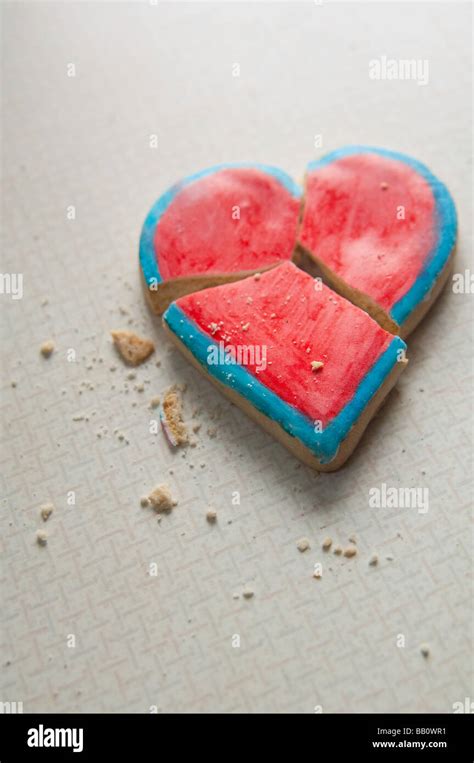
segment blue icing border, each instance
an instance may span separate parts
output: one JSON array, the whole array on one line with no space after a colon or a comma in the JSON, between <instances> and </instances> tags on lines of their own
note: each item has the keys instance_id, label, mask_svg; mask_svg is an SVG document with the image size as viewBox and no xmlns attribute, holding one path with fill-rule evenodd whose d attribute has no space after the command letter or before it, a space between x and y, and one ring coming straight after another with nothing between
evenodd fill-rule
<instances>
[{"instance_id":1,"label":"blue icing border","mask_svg":"<svg viewBox=\"0 0 474 763\"><path fill-rule=\"evenodd\" d=\"M406 343L399 337L394 337L390 344L377 360L361 381L353 397L322 432L315 432L313 422L294 407L284 401L261 382L241 365L211 365L207 363L208 349L212 345L219 347L218 343L202 331L185 313L176 303L172 303L164 313L163 318L172 332L178 337L198 361L212 376L225 385L233 389L252 403L261 413L274 420L289 434L297 438L323 463L328 463L335 457L340 445L372 397L395 365L400 350L406 350Z\"/></svg>"},{"instance_id":2,"label":"blue icing border","mask_svg":"<svg viewBox=\"0 0 474 763\"><path fill-rule=\"evenodd\" d=\"M325 166L338 159L352 154L365 153L373 153L403 162L408 165L424 178L431 188L435 201L437 234L437 242L434 248L430 253L424 266L414 283L402 298L394 304L389 315L395 320L397 324L401 325L429 292L446 262L456 242L457 228L457 217L454 202L446 186L432 174L430 170L422 163L406 155L390 150L372 147L355 145L338 149L317 160L310 162L307 166L307 170L311 171Z\"/></svg>"},{"instance_id":3,"label":"blue icing border","mask_svg":"<svg viewBox=\"0 0 474 763\"><path fill-rule=\"evenodd\" d=\"M163 214L182 189L191 183L224 169L241 168L251 168L260 170L275 177L291 195L298 199L301 199L301 188L294 182L292 178L279 168L259 163L237 162L219 164L202 170L183 179L168 189L155 203L150 210L144 222L140 236L139 249L139 258L143 274L148 285L162 282L155 254L153 242L156 227Z\"/></svg>"}]
</instances>

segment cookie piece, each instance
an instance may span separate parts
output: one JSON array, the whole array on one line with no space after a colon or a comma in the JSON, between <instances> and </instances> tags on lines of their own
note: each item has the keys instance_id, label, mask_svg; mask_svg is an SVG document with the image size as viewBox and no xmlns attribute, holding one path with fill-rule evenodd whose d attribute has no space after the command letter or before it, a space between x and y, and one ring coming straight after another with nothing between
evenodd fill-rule
<instances>
[{"instance_id":1,"label":"cookie piece","mask_svg":"<svg viewBox=\"0 0 474 763\"><path fill-rule=\"evenodd\" d=\"M154 345L152 341L141 337L130 331L124 330L115 330L110 332L117 350L122 358L128 365L137 366L144 362L155 350Z\"/></svg>"},{"instance_id":2,"label":"cookie piece","mask_svg":"<svg viewBox=\"0 0 474 763\"><path fill-rule=\"evenodd\" d=\"M169 513L177 505L177 501L173 497L167 484L159 484L147 497L149 503L157 513Z\"/></svg>"},{"instance_id":3,"label":"cookie piece","mask_svg":"<svg viewBox=\"0 0 474 763\"><path fill-rule=\"evenodd\" d=\"M282 170L264 165L246 163L238 165L226 164L209 168L182 180L163 194L153 206L146 219L141 233L139 255L146 295L152 310L160 315L175 298L207 287L237 280L257 271L263 271L291 258L295 252L301 193L300 188Z\"/></svg>"},{"instance_id":4,"label":"cookie piece","mask_svg":"<svg viewBox=\"0 0 474 763\"><path fill-rule=\"evenodd\" d=\"M182 402L179 390L175 386L165 393L160 412L160 419L162 427L169 444L173 447L186 444L189 440L187 428L183 420L182 407Z\"/></svg>"},{"instance_id":5,"label":"cookie piece","mask_svg":"<svg viewBox=\"0 0 474 763\"><path fill-rule=\"evenodd\" d=\"M353 450L370 420L405 367L405 343L382 328L366 313L291 263L285 263L261 275L182 297L169 307L163 317L164 326L183 354L232 400L304 462L320 471L331 471L341 466ZM312 361L324 363L315 373Z\"/></svg>"},{"instance_id":6,"label":"cookie piece","mask_svg":"<svg viewBox=\"0 0 474 763\"><path fill-rule=\"evenodd\" d=\"M368 312L387 330L405 337L412 331L439 295L450 273L457 235L457 218L453 201L446 187L422 164L408 156L381 149L355 146L340 149L308 165L306 173L302 222L298 236L301 248L318 266L326 282L341 294Z\"/></svg>"}]
</instances>

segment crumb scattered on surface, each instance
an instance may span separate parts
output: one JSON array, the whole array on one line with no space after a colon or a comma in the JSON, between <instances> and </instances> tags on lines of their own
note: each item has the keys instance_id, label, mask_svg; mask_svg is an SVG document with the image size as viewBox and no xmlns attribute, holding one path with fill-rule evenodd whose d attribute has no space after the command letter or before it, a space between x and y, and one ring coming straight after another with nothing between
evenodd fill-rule
<instances>
[{"instance_id":1,"label":"crumb scattered on surface","mask_svg":"<svg viewBox=\"0 0 474 763\"><path fill-rule=\"evenodd\" d=\"M430 656L430 648L428 644L424 643L420 645L420 651L423 657L426 659Z\"/></svg>"},{"instance_id":2,"label":"crumb scattered on surface","mask_svg":"<svg viewBox=\"0 0 474 763\"><path fill-rule=\"evenodd\" d=\"M297 547L300 552L304 552L309 549L310 549L310 543L308 539L306 538L301 538L301 539L297 541Z\"/></svg>"},{"instance_id":3,"label":"crumb scattered on surface","mask_svg":"<svg viewBox=\"0 0 474 763\"><path fill-rule=\"evenodd\" d=\"M54 343L51 339L47 341L43 342L40 347L40 352L43 357L48 358L51 356L54 351L55 347Z\"/></svg>"},{"instance_id":4,"label":"crumb scattered on surface","mask_svg":"<svg viewBox=\"0 0 474 763\"><path fill-rule=\"evenodd\" d=\"M325 551L329 551L332 545L332 538L328 536L323 541L322 545L322 549Z\"/></svg>"},{"instance_id":5,"label":"crumb scattered on surface","mask_svg":"<svg viewBox=\"0 0 474 763\"><path fill-rule=\"evenodd\" d=\"M177 501L173 497L167 484L159 484L148 496L148 501L157 513L170 512L172 511L173 507L177 505Z\"/></svg>"},{"instance_id":6,"label":"crumb scattered on surface","mask_svg":"<svg viewBox=\"0 0 474 763\"><path fill-rule=\"evenodd\" d=\"M48 537L47 533L43 530L38 530L36 534L36 538L38 545L45 546L47 543Z\"/></svg>"},{"instance_id":7,"label":"crumb scattered on surface","mask_svg":"<svg viewBox=\"0 0 474 763\"><path fill-rule=\"evenodd\" d=\"M380 188L383 190L387 190L388 188L388 183L384 181L382 183L381 181Z\"/></svg>"},{"instance_id":8,"label":"crumb scattered on surface","mask_svg":"<svg viewBox=\"0 0 474 763\"><path fill-rule=\"evenodd\" d=\"M375 553L371 555L371 556L368 563L371 566L377 566L378 564L379 559L377 554Z\"/></svg>"},{"instance_id":9,"label":"crumb scattered on surface","mask_svg":"<svg viewBox=\"0 0 474 763\"><path fill-rule=\"evenodd\" d=\"M147 496L142 496L140 499L140 505L144 508L149 506L149 500Z\"/></svg>"},{"instance_id":10,"label":"crumb scattered on surface","mask_svg":"<svg viewBox=\"0 0 474 763\"><path fill-rule=\"evenodd\" d=\"M17 382L14 380L11 381L11 386L12 388L16 388L17 386Z\"/></svg>"},{"instance_id":11,"label":"crumb scattered on surface","mask_svg":"<svg viewBox=\"0 0 474 763\"><path fill-rule=\"evenodd\" d=\"M238 599L240 598L240 594L238 593L233 593L233 599Z\"/></svg>"},{"instance_id":12,"label":"crumb scattered on surface","mask_svg":"<svg viewBox=\"0 0 474 763\"><path fill-rule=\"evenodd\" d=\"M315 360L311 361L311 368L313 372L317 371L322 368L324 367L324 363L320 361L316 361Z\"/></svg>"},{"instance_id":13,"label":"crumb scattered on surface","mask_svg":"<svg viewBox=\"0 0 474 763\"><path fill-rule=\"evenodd\" d=\"M49 517L50 517L54 510L54 505L51 503L47 503L40 506L40 514L43 520L47 521Z\"/></svg>"},{"instance_id":14,"label":"crumb scattered on surface","mask_svg":"<svg viewBox=\"0 0 474 763\"><path fill-rule=\"evenodd\" d=\"M162 407L162 414L163 412L162 423L166 434L172 445L179 445L188 443L189 439L187 429L184 423L182 413L182 403L180 394L177 388L175 386L167 392L163 400Z\"/></svg>"},{"instance_id":15,"label":"crumb scattered on surface","mask_svg":"<svg viewBox=\"0 0 474 763\"><path fill-rule=\"evenodd\" d=\"M243 331L247 331L250 325L250 323L248 322L242 325L242 329Z\"/></svg>"},{"instance_id":16,"label":"crumb scattered on surface","mask_svg":"<svg viewBox=\"0 0 474 763\"><path fill-rule=\"evenodd\" d=\"M242 594L245 599L249 599L253 597L254 596L254 592L253 589L248 586L246 586L243 590Z\"/></svg>"},{"instance_id":17,"label":"crumb scattered on surface","mask_svg":"<svg viewBox=\"0 0 474 763\"><path fill-rule=\"evenodd\" d=\"M336 545L333 549L333 553L338 556L342 555L343 551L343 550L342 546L338 545Z\"/></svg>"},{"instance_id":18,"label":"crumb scattered on surface","mask_svg":"<svg viewBox=\"0 0 474 763\"><path fill-rule=\"evenodd\" d=\"M217 519L217 512L213 509L209 509L206 513L206 518L209 523L215 523Z\"/></svg>"},{"instance_id":19,"label":"crumb scattered on surface","mask_svg":"<svg viewBox=\"0 0 474 763\"><path fill-rule=\"evenodd\" d=\"M156 409L160 404L161 399L160 396L155 396L151 398L150 402L150 406L152 409Z\"/></svg>"},{"instance_id":20,"label":"crumb scattered on surface","mask_svg":"<svg viewBox=\"0 0 474 763\"><path fill-rule=\"evenodd\" d=\"M354 533L350 535L348 539L350 543L355 544L357 543L357 539Z\"/></svg>"},{"instance_id":21,"label":"crumb scattered on surface","mask_svg":"<svg viewBox=\"0 0 474 763\"><path fill-rule=\"evenodd\" d=\"M322 575L323 574L319 571L315 570L313 573L313 578L317 579L321 579Z\"/></svg>"},{"instance_id":22,"label":"crumb scattered on surface","mask_svg":"<svg viewBox=\"0 0 474 763\"><path fill-rule=\"evenodd\" d=\"M386 560L390 562L393 561L394 561L394 556L390 554L386 556Z\"/></svg>"},{"instance_id":23,"label":"crumb scattered on surface","mask_svg":"<svg viewBox=\"0 0 474 763\"><path fill-rule=\"evenodd\" d=\"M357 549L355 546L351 545L351 546L346 547L343 552L345 557L349 558L354 557L357 553Z\"/></svg>"},{"instance_id":24,"label":"crumb scattered on surface","mask_svg":"<svg viewBox=\"0 0 474 763\"><path fill-rule=\"evenodd\" d=\"M139 365L145 361L155 350L154 343L150 340L140 337L132 332L124 330L115 330L110 332L115 346L120 355L125 362L130 365L135 366Z\"/></svg>"}]
</instances>

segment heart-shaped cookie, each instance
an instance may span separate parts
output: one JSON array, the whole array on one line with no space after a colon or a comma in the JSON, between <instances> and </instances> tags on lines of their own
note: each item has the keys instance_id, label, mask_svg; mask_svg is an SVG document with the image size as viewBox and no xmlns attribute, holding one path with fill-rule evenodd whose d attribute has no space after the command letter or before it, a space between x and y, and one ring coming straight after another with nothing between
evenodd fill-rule
<instances>
[{"instance_id":1,"label":"heart-shaped cookie","mask_svg":"<svg viewBox=\"0 0 474 763\"><path fill-rule=\"evenodd\" d=\"M355 146L340 149L308 165L305 181L304 210L299 235L300 244L318 264L326 281L340 293L367 311L388 330L406 337L425 314L438 296L449 275L456 242L457 223L454 203L446 187L423 165L410 157L390 151L366 147Z\"/></svg>"},{"instance_id":2,"label":"heart-shaped cookie","mask_svg":"<svg viewBox=\"0 0 474 763\"><path fill-rule=\"evenodd\" d=\"M299 187L279 169L260 165L221 165L191 176L170 189L157 201L145 221L140 242L140 259L147 295L154 311L163 314L164 325L182 352L229 397L301 459L318 470L336 470L350 455L370 420L406 365L406 346L400 337L408 334L433 304L448 276L456 240L456 212L449 191L424 166L402 154L364 147L347 147L308 166L302 209ZM316 263L327 285L297 267L291 260L304 267L305 259Z\"/></svg>"},{"instance_id":3,"label":"heart-shaped cookie","mask_svg":"<svg viewBox=\"0 0 474 763\"><path fill-rule=\"evenodd\" d=\"M179 182L160 197L149 212L143 227L140 242L140 261L148 298L153 311L160 315L171 301L185 294L211 286L241 279L255 272L265 270L291 258L295 251L300 205L301 190L288 175L276 168L264 165L247 163L219 165L197 173Z\"/></svg>"}]
</instances>

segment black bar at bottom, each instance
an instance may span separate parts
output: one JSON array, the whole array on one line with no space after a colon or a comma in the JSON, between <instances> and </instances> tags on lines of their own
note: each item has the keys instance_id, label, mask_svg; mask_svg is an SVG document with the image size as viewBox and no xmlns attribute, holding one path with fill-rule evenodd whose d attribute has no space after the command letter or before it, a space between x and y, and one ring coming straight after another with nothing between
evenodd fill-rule
<instances>
[{"instance_id":1,"label":"black bar at bottom","mask_svg":"<svg viewBox=\"0 0 474 763\"><path fill-rule=\"evenodd\" d=\"M270 750L284 744L296 756L312 756L325 752L333 756L350 758L359 754L385 760L398 759L400 755L417 755L419 760L454 760L458 763L473 760L472 714L418 714L368 715L328 714L277 716L278 726L273 715L258 714L246 716L218 715L160 714L0 714L0 763L14 763L25 760L102 760L110 758L140 760L148 757L181 756L188 750L194 756L206 755L226 758L257 753L261 744L267 760ZM224 735L228 726L229 736Z\"/></svg>"}]
</instances>

